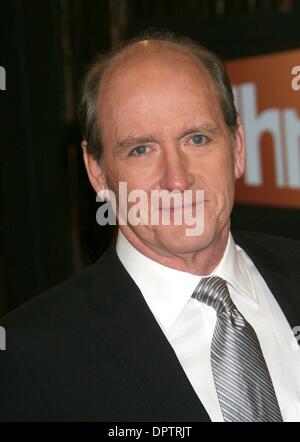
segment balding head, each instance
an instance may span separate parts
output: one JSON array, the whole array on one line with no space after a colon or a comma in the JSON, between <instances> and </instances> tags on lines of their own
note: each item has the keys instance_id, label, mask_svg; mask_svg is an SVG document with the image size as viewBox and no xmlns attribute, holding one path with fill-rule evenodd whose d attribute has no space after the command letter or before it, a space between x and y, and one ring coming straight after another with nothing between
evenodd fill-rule
<instances>
[{"instance_id":1,"label":"balding head","mask_svg":"<svg viewBox=\"0 0 300 442\"><path fill-rule=\"evenodd\" d=\"M120 79L126 79L126 72L131 70L133 66L140 67L142 76L143 72L140 66L150 64L154 59L164 61L164 65L168 64L171 69L188 69L192 65L197 66L201 69L205 69L216 91L225 122L233 134L235 133L237 117L231 86L222 61L214 54L199 44L187 38L178 38L169 33L152 33L131 40L104 56L99 57L89 70L83 83L79 114L84 138L87 144L87 151L100 161L102 150L102 134L103 126L97 113L101 107L101 100L104 93L114 93L113 84L117 84L115 80Z\"/></svg>"}]
</instances>

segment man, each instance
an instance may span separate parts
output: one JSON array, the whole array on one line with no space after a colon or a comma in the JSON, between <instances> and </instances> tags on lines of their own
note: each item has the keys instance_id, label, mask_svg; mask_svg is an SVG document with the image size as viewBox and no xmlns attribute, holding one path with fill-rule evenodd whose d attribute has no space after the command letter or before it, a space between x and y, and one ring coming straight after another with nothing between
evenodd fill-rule
<instances>
[{"instance_id":1,"label":"man","mask_svg":"<svg viewBox=\"0 0 300 442\"><path fill-rule=\"evenodd\" d=\"M121 202L119 183L126 183L128 191L142 191L150 201L153 191L163 190L180 195L189 190L192 197L189 205L173 203L168 208L162 204L155 208L160 216L160 223L121 222L117 240L95 264L82 273L15 311L1 322L7 332L7 350L1 353L1 385L0 414L3 420L186 421L300 421L300 350L292 330L300 321L299 293L300 279L298 267L300 248L296 241L253 234L231 235L230 230L230 215L233 205L235 180L242 176L245 165L245 151L243 129L235 110L231 88L222 64L215 55L190 40L155 34L133 41L94 65L87 75L82 92L81 115L85 140L82 144L85 164L90 182L97 193L107 189ZM176 212L195 214L199 206L203 211L203 232L187 236L187 222L174 223ZM168 209L171 215L169 225L162 223L162 215ZM204 191L204 201L196 199L198 189ZM128 213L134 206L129 199ZM155 209L150 203L148 207L149 213Z\"/></svg>"}]
</instances>

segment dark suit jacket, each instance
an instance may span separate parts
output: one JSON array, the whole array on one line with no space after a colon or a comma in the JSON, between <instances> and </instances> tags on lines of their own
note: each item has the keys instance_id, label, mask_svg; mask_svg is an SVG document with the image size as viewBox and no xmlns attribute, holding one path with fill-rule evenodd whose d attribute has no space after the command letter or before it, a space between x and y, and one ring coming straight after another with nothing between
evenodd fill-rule
<instances>
[{"instance_id":1,"label":"dark suit jacket","mask_svg":"<svg viewBox=\"0 0 300 442\"><path fill-rule=\"evenodd\" d=\"M139 290L118 259L113 244L108 250L93 266L59 286L39 296L10 314L0 322L7 330L7 351L0 351L0 420L35 420L162 421L209 421L209 417L190 384L174 352L153 316ZM248 233L234 235L237 243L243 247L255 263L281 307L292 327L300 325L300 243L292 240Z\"/></svg>"}]
</instances>

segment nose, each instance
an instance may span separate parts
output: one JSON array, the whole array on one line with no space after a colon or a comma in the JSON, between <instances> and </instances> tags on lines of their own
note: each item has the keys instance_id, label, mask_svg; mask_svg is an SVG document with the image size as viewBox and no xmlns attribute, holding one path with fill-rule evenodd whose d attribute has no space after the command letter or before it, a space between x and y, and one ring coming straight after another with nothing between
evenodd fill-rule
<instances>
[{"instance_id":1,"label":"nose","mask_svg":"<svg viewBox=\"0 0 300 442\"><path fill-rule=\"evenodd\" d=\"M162 173L162 177L160 181L160 185L161 189L165 189L169 191L177 190L179 191L183 191L190 188L190 187L194 182L194 177L190 170L190 162L188 158L185 153L175 148L173 148L168 151L166 150L163 156Z\"/></svg>"}]
</instances>

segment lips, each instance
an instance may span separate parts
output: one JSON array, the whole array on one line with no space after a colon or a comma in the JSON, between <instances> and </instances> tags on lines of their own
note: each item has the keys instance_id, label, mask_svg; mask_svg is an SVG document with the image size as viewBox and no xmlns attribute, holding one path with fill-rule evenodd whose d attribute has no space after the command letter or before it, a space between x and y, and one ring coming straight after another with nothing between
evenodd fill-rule
<instances>
[{"instance_id":1,"label":"lips","mask_svg":"<svg viewBox=\"0 0 300 442\"><path fill-rule=\"evenodd\" d=\"M206 202L206 200L203 201L195 202L191 204L181 205L183 204L177 205L172 204L165 206L159 207L158 211L164 211L173 210L171 211L178 210L187 210L193 208L194 208L198 205Z\"/></svg>"},{"instance_id":2,"label":"lips","mask_svg":"<svg viewBox=\"0 0 300 442\"><path fill-rule=\"evenodd\" d=\"M166 211L171 210L169 211L182 210L187 210L192 208L196 206L196 203L191 204L193 205L187 204L189 205L172 205L165 207L160 208L159 210L162 211Z\"/></svg>"}]
</instances>

